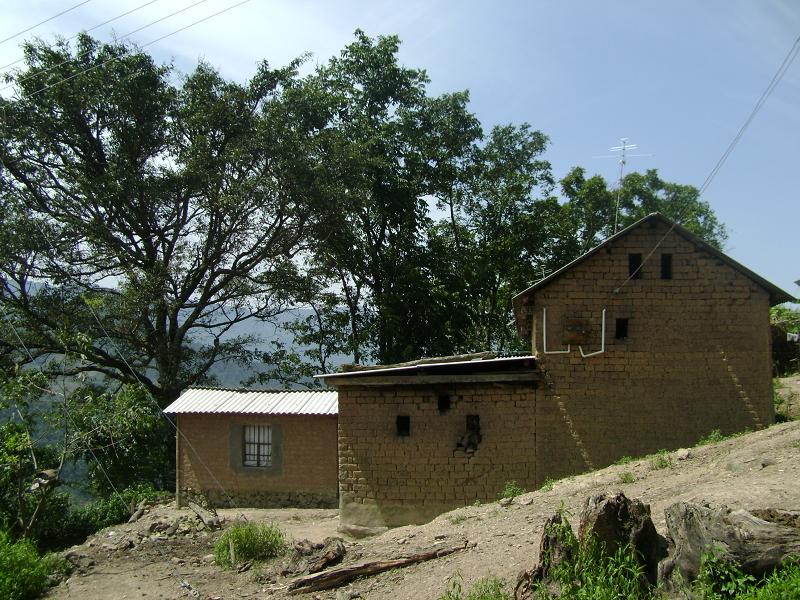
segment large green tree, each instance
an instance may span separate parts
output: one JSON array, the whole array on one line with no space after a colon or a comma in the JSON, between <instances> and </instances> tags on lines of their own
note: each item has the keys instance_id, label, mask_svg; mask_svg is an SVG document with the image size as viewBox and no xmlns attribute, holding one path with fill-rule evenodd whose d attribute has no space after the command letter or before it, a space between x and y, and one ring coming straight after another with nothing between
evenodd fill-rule
<instances>
[{"instance_id":1,"label":"large green tree","mask_svg":"<svg viewBox=\"0 0 800 600\"><path fill-rule=\"evenodd\" d=\"M315 145L327 119L297 76L297 63L276 71L263 62L250 82L240 85L225 80L205 63L181 79L167 66L155 64L149 55L123 43L103 44L83 34L74 45L37 42L25 45L25 67L10 79L17 85L17 96L0 100L0 221L0 301L36 359L75 352L81 356L59 371L68 376L91 371L130 385L141 382L162 406L177 396L182 388L203 381L211 367L219 361L248 359L254 339L234 333L239 322L276 315L287 301L286 283L295 277L297 253L303 246L322 197ZM15 339L4 338L5 348L18 347Z\"/></svg>"}]
</instances>

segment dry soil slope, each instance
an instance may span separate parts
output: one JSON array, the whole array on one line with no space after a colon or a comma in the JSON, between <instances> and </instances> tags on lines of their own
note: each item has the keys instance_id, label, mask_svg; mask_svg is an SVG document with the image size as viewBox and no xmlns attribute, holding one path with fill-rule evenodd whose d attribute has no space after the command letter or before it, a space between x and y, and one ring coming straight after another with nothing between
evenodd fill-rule
<instances>
[{"instance_id":1,"label":"dry soil slope","mask_svg":"<svg viewBox=\"0 0 800 600\"><path fill-rule=\"evenodd\" d=\"M605 491L622 490L630 497L637 497L650 504L654 521L659 532L665 533L664 509L676 501L687 501L747 509L772 507L790 510L800 510L800 422L791 422L712 445L690 449L671 453L673 467L654 470L647 459L605 469L557 482L551 491L529 493L519 497L507 508L496 503L463 508L441 516L425 526L399 528L364 543L364 550L381 556L394 555L408 550L425 548L438 542L449 546L463 539L478 543L474 549L407 569L379 576L353 584L350 588L369 600L436 598L445 587L447 578L459 571L466 584L490 573L513 582L519 571L530 567L537 559L538 543L545 520L563 504L572 515L577 515L586 496ZM634 483L622 484L619 477L625 471L637 478ZM333 594L322 594L323 598L333 598Z\"/></svg>"},{"instance_id":2,"label":"dry soil slope","mask_svg":"<svg viewBox=\"0 0 800 600\"><path fill-rule=\"evenodd\" d=\"M513 583L519 571L531 567L536 560L539 539L545 520L563 505L572 515L577 515L587 495L619 489L650 504L655 525L664 534L664 508L679 500L749 509L758 508L800 509L800 422L790 422L716 444L670 453L673 466L655 471L645 459L562 480L548 492L533 492L518 497L507 507L494 503L460 508L422 526L397 528L377 537L348 543L347 562L376 558L391 558L440 545L450 546L467 540L476 544L474 548L436 560L357 581L338 593L338 598L360 597L371 600L438 599L451 575L460 573L466 585L490 573ZM94 562L84 573L50 591L48 598L102 600L109 598L186 598L186 591L179 586L181 579L190 582L201 598L286 598L286 581L254 582L252 572L238 573L220 570L206 559L215 535L179 536L159 547L143 546L124 551L104 551L103 543L131 533L132 526L121 526L98 534L91 544L75 548ZM306 536L316 541L334 533L337 521L335 511L286 510L282 511L247 511L248 519L275 521L296 539ZM169 522L187 512L160 505L132 529L146 528L155 521ZM299 597L337 599L337 591L327 591ZM637 479L632 483L621 483L620 474L629 473ZM232 520L239 511L220 511Z\"/></svg>"}]
</instances>

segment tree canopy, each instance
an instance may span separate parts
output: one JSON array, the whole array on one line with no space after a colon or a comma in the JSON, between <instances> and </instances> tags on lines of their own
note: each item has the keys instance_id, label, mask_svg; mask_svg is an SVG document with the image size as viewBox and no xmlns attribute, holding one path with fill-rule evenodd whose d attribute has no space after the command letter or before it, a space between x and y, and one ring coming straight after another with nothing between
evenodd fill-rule
<instances>
[{"instance_id":1,"label":"tree canopy","mask_svg":"<svg viewBox=\"0 0 800 600\"><path fill-rule=\"evenodd\" d=\"M511 295L592 247L612 231L617 193L601 178L576 167L558 182L545 158L548 136L528 124L504 124L485 130L471 111L467 91L430 95L425 71L400 64L397 36L372 38L357 30L353 43L303 77L298 72L301 60L275 70L264 61L247 83L230 82L203 62L183 78L130 44L104 44L82 34L75 44L34 42L25 46L26 66L12 77L19 91L14 99L0 99L0 218L0 303L35 359L46 366L48 357L64 357L57 371L68 376L96 373L124 384L142 384L163 406L189 385L207 382L210 368L219 362L262 359L274 367L264 377L293 383L316 370L330 370L337 360L390 362L466 351L523 349L511 326ZM695 188L663 181L655 171L627 175L619 192L622 225L657 209L720 247L725 231ZM288 307L306 310L284 326L296 340L292 347L263 345L243 325L251 319L272 319ZM29 359L8 332L0 340L5 353L18 363Z\"/></svg>"},{"instance_id":2,"label":"tree canopy","mask_svg":"<svg viewBox=\"0 0 800 600\"><path fill-rule=\"evenodd\" d=\"M227 81L203 62L178 85L170 66L156 65L150 56L124 43L102 44L83 34L72 49L63 41L51 46L41 42L25 45L26 68L16 75L18 98L0 101L2 117L0 140L0 215L5 226L0 234L0 299L36 358L76 351L83 357L67 366L64 375L95 372L131 385L141 381L163 406L187 386L201 382L215 362L249 357L248 336L234 335L231 328L248 319L274 315L288 298L284 283L298 268L293 258L303 246L323 195L314 172L318 165L313 147L321 125L318 116L294 99L298 85L297 63L274 71L264 62L250 81L241 85Z\"/></svg>"}]
</instances>

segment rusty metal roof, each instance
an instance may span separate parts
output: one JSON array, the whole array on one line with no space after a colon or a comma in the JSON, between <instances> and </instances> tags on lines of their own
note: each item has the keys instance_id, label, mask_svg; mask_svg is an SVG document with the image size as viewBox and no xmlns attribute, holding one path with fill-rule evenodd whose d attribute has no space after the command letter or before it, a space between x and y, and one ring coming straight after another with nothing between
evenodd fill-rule
<instances>
[{"instance_id":1,"label":"rusty metal roof","mask_svg":"<svg viewBox=\"0 0 800 600\"><path fill-rule=\"evenodd\" d=\"M435 373L443 373L459 375L481 372L500 372L518 369L532 370L537 368L537 358L531 355L495 357L490 353L485 353L493 356L486 358L478 358L470 360L447 360L451 357L441 357L404 363L363 367L353 370L335 373L314 375L315 378L326 380L335 379L392 375L421 375Z\"/></svg>"},{"instance_id":2,"label":"rusty metal roof","mask_svg":"<svg viewBox=\"0 0 800 600\"><path fill-rule=\"evenodd\" d=\"M163 411L169 414L259 414L284 415L338 415L338 396L336 391L256 391L198 387L188 389Z\"/></svg>"}]
</instances>

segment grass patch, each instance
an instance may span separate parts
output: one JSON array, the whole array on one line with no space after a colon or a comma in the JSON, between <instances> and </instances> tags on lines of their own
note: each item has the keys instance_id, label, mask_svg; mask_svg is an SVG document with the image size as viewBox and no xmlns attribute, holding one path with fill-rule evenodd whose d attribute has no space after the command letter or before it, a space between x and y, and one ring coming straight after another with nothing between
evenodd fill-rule
<instances>
[{"instance_id":1,"label":"grass patch","mask_svg":"<svg viewBox=\"0 0 800 600\"><path fill-rule=\"evenodd\" d=\"M505 499L513 499L517 496L524 494L528 491L517 484L516 480L511 480L506 482L504 487L502 491L500 492L499 497Z\"/></svg>"},{"instance_id":2,"label":"grass patch","mask_svg":"<svg viewBox=\"0 0 800 600\"><path fill-rule=\"evenodd\" d=\"M285 554L288 548L288 543L282 530L271 523L235 523L223 533L214 545L214 555L216 563L224 568L230 568L238 564L249 561L260 562ZM233 561L231 555L231 545L233 549Z\"/></svg>"},{"instance_id":3,"label":"grass patch","mask_svg":"<svg viewBox=\"0 0 800 600\"><path fill-rule=\"evenodd\" d=\"M619 474L619 479L621 483L628 484L634 483L636 480L636 478L630 471L626 471Z\"/></svg>"},{"instance_id":4,"label":"grass patch","mask_svg":"<svg viewBox=\"0 0 800 600\"><path fill-rule=\"evenodd\" d=\"M557 482L557 480L549 478L546 478L539 490L543 492L548 492L552 491L554 487Z\"/></svg>"},{"instance_id":5,"label":"grass patch","mask_svg":"<svg viewBox=\"0 0 800 600\"><path fill-rule=\"evenodd\" d=\"M461 573L457 573L450 577L447 589L439 598L439 600L513 600L513 594L508 590L506 582L499 578L492 575L479 579L469 588L465 599Z\"/></svg>"},{"instance_id":6,"label":"grass patch","mask_svg":"<svg viewBox=\"0 0 800 600\"><path fill-rule=\"evenodd\" d=\"M632 462L637 459L635 459L630 456L623 456L613 463L615 465L626 465Z\"/></svg>"},{"instance_id":7,"label":"grass patch","mask_svg":"<svg viewBox=\"0 0 800 600\"><path fill-rule=\"evenodd\" d=\"M648 456L651 470L660 470L673 467L673 463L672 459L667 450L662 449L658 453Z\"/></svg>"},{"instance_id":8,"label":"grass patch","mask_svg":"<svg viewBox=\"0 0 800 600\"><path fill-rule=\"evenodd\" d=\"M781 569L777 570L767 577L759 587L749 590L745 593L738 596L739 600L770 600L796 598L800 597L800 563L796 560L791 562L787 562Z\"/></svg>"}]
</instances>

